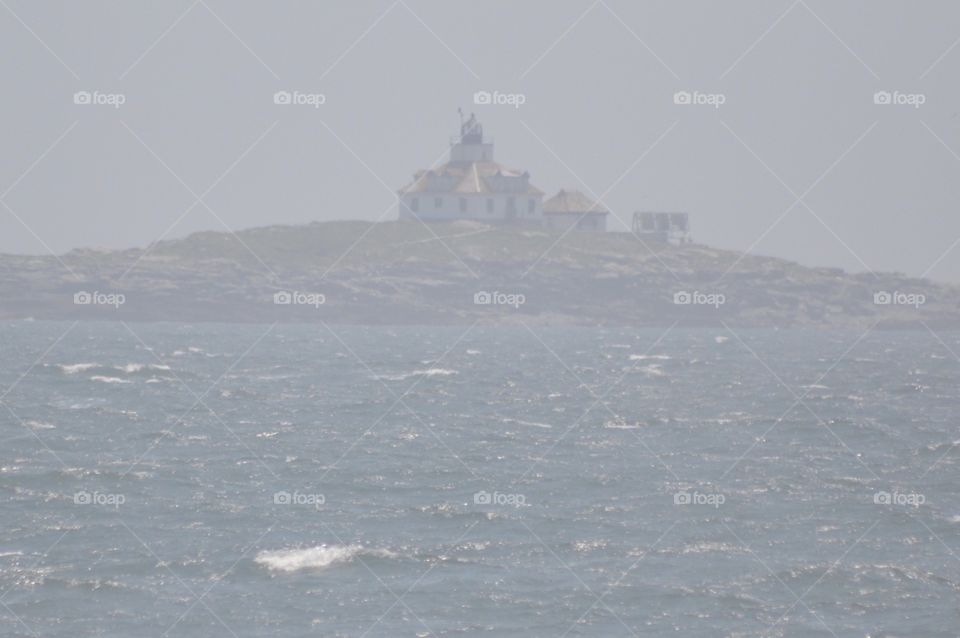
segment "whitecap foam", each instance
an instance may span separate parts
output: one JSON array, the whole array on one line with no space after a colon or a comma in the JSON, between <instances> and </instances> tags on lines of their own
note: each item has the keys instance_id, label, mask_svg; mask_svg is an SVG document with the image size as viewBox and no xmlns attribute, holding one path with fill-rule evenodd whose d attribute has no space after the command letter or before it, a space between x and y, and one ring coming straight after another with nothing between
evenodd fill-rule
<instances>
[{"instance_id":1,"label":"whitecap foam","mask_svg":"<svg viewBox=\"0 0 960 638\"><path fill-rule=\"evenodd\" d=\"M147 366L146 364L134 363L129 363L122 366L114 366L114 369L128 373L138 372L146 368Z\"/></svg>"},{"instance_id":2,"label":"whitecap foam","mask_svg":"<svg viewBox=\"0 0 960 638\"><path fill-rule=\"evenodd\" d=\"M152 370L169 371L170 367L166 365L158 364L129 363L122 366L115 366L114 369L130 374L146 370Z\"/></svg>"},{"instance_id":3,"label":"whitecap foam","mask_svg":"<svg viewBox=\"0 0 960 638\"><path fill-rule=\"evenodd\" d=\"M367 549L359 545L326 545L307 548L261 551L255 558L255 562L273 571L292 572L307 569L324 569L335 564L347 562L360 555L367 555L385 558L395 557L394 553L387 550L381 550Z\"/></svg>"},{"instance_id":4,"label":"whitecap foam","mask_svg":"<svg viewBox=\"0 0 960 638\"><path fill-rule=\"evenodd\" d=\"M722 553L727 554L742 553L742 548L728 543L713 541L703 541L686 545L680 550L680 554Z\"/></svg>"},{"instance_id":5,"label":"whitecap foam","mask_svg":"<svg viewBox=\"0 0 960 638\"><path fill-rule=\"evenodd\" d=\"M144 371L169 371L171 367L161 364L129 363L122 365L108 365L97 363L83 362L85 363L63 364L57 364L57 366L64 374L73 375L91 370L113 370L127 374L132 374Z\"/></svg>"},{"instance_id":6,"label":"whitecap foam","mask_svg":"<svg viewBox=\"0 0 960 638\"><path fill-rule=\"evenodd\" d=\"M415 370L411 372L395 375L377 375L375 378L379 380L400 381L415 377L451 376L459 374L458 371L444 368L429 368L427 369Z\"/></svg>"},{"instance_id":7,"label":"whitecap foam","mask_svg":"<svg viewBox=\"0 0 960 638\"><path fill-rule=\"evenodd\" d=\"M441 368L430 368L426 369L413 371L409 376L425 376L429 377L436 376L449 376L459 374L456 370Z\"/></svg>"},{"instance_id":8,"label":"whitecap foam","mask_svg":"<svg viewBox=\"0 0 960 638\"><path fill-rule=\"evenodd\" d=\"M100 375L95 375L91 377L90 376L90 380L100 382L112 384L127 384L132 383L132 381L115 377L112 377Z\"/></svg>"},{"instance_id":9,"label":"whitecap foam","mask_svg":"<svg viewBox=\"0 0 960 638\"><path fill-rule=\"evenodd\" d=\"M96 368L101 367L101 365L96 363L77 363L73 364L57 364L57 367L66 374L72 375L77 373Z\"/></svg>"},{"instance_id":10,"label":"whitecap foam","mask_svg":"<svg viewBox=\"0 0 960 638\"><path fill-rule=\"evenodd\" d=\"M670 360L672 357L665 355L660 354L656 355L632 354L629 356L629 360L633 361L652 360Z\"/></svg>"},{"instance_id":11,"label":"whitecap foam","mask_svg":"<svg viewBox=\"0 0 960 638\"><path fill-rule=\"evenodd\" d=\"M640 424L635 424L631 425L626 423L622 421L608 421L604 423L604 427L608 429L631 430L640 429Z\"/></svg>"},{"instance_id":12,"label":"whitecap foam","mask_svg":"<svg viewBox=\"0 0 960 638\"><path fill-rule=\"evenodd\" d=\"M524 426L532 427L536 427L546 429L552 429L552 425L546 423L527 421L518 419L508 418L504 417L502 420L503 423L512 423Z\"/></svg>"}]
</instances>

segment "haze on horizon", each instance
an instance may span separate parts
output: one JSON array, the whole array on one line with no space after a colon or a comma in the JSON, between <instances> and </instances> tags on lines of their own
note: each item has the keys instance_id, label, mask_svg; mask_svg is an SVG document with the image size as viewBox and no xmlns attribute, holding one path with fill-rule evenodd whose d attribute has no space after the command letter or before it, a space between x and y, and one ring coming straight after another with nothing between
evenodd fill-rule
<instances>
[{"instance_id":1,"label":"haze on horizon","mask_svg":"<svg viewBox=\"0 0 960 638\"><path fill-rule=\"evenodd\" d=\"M960 283L960 216L956 215L960 183L960 92L955 81L960 63L960 9L955 3L793 0L722 3L700 2L554 1L455 3L428 0L266 3L180 0L149 5L8 0L0 10L0 32L11 52L0 63L6 86L2 121L6 151L0 161L0 252L38 254L88 247L127 248L195 232L346 219L396 219L396 192L415 172L442 160L457 126L457 108L475 112L495 141L498 162L531 172L531 181L550 195L562 187L600 196L612 211L610 229L623 230L635 210L688 210L696 242L854 271L896 271ZM473 105L473 94L481 90L523 95L523 105ZM721 107L674 104L677 90L724 95ZM284 90L325 96L321 106L274 104L273 93ZM77 91L124 95L123 106L74 104ZM874 104L877 91L923 97L923 104Z\"/></svg>"}]
</instances>

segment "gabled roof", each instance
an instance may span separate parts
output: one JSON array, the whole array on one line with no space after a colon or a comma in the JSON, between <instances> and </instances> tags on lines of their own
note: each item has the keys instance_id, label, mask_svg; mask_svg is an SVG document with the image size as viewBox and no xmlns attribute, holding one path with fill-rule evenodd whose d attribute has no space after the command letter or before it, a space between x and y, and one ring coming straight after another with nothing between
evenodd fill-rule
<instances>
[{"instance_id":1,"label":"gabled roof","mask_svg":"<svg viewBox=\"0 0 960 638\"><path fill-rule=\"evenodd\" d=\"M466 194L495 193L486 179L500 175L507 177L524 177L524 173L503 166L494 162L480 162L462 163L458 162L445 164L433 170L422 170L417 172L412 183L400 190L400 193L431 192L437 191L427 191L428 178L429 174L457 178L454 186L451 190L443 192ZM524 193L530 195L542 195L543 191L528 183L528 188Z\"/></svg>"},{"instance_id":2,"label":"gabled roof","mask_svg":"<svg viewBox=\"0 0 960 638\"><path fill-rule=\"evenodd\" d=\"M610 212L599 203L593 201L578 191L572 191L560 190L557 194L544 202L543 207L543 214L595 214L604 215Z\"/></svg>"}]
</instances>

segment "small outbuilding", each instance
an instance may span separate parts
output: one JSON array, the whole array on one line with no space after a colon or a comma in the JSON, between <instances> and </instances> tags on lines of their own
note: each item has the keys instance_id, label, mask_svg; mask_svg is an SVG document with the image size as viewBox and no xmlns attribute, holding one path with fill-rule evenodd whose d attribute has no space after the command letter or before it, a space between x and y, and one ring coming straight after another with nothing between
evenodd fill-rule
<instances>
[{"instance_id":1,"label":"small outbuilding","mask_svg":"<svg viewBox=\"0 0 960 638\"><path fill-rule=\"evenodd\" d=\"M639 237L663 243L680 244L690 243L692 240L690 232L689 215L685 212L664 212L643 211L634 213L633 220L633 233Z\"/></svg>"},{"instance_id":2,"label":"small outbuilding","mask_svg":"<svg viewBox=\"0 0 960 638\"><path fill-rule=\"evenodd\" d=\"M606 231L609 212L605 207L577 191L560 190L558 193L543 203L543 211L544 227L551 229L564 231L571 230L602 232Z\"/></svg>"}]
</instances>

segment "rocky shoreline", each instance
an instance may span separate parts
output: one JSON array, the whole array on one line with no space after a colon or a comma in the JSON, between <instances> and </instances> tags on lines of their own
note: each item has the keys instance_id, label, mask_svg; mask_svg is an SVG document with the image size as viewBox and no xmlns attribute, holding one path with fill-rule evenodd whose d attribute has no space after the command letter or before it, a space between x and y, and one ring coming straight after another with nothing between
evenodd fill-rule
<instances>
[{"instance_id":1,"label":"rocky shoreline","mask_svg":"<svg viewBox=\"0 0 960 638\"><path fill-rule=\"evenodd\" d=\"M402 324L536 323L595 326L717 325L722 321L750 327L858 328L877 324L881 328L960 327L960 287L886 273L849 274L837 269L805 267L782 259L748 256L695 244L676 246L643 243L630 233L553 233L539 230L492 227L466 222L425 226L415 222L325 222L299 226L275 226L230 233L205 232L139 249L116 251L77 250L58 257L0 255L0 319L259 322L287 321L369 325Z\"/></svg>"}]
</instances>

